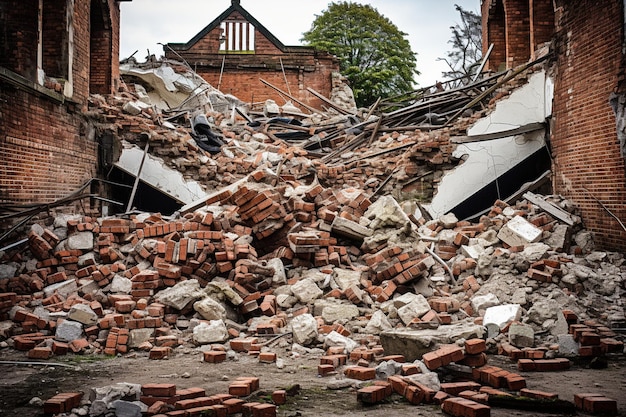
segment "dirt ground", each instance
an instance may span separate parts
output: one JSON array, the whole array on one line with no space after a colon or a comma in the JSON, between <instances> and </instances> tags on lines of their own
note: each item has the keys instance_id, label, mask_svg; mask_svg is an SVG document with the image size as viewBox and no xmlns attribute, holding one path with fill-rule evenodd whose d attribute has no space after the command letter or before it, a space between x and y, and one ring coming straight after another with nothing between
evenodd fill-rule
<instances>
[{"instance_id":1,"label":"dirt ground","mask_svg":"<svg viewBox=\"0 0 626 417\"><path fill-rule=\"evenodd\" d=\"M383 404L365 407L357 401L355 389L329 390L326 385L330 377L317 377L318 355L307 354L294 358L286 348L273 349L285 363L281 370L276 364L260 364L256 357L245 355L217 364L203 363L201 350L194 348L177 348L173 356L164 360L149 360L146 353L135 353L111 358L99 355L72 355L56 358L53 363L61 363L67 366L33 366L0 364L0 416L43 416L42 407L28 404L34 396L45 400L60 392L79 391L88 393L90 388L102 387L120 382L139 383L174 383L179 388L202 387L210 395L228 392L228 385L238 376L255 376L260 378L260 389L247 399L264 401L276 389L292 388L298 384L300 389L291 393L286 404L278 408L278 416L290 417L301 416L439 416L446 415L435 405L410 405L402 397L394 395ZM527 380L528 388L557 393L560 399L572 402L575 393L598 392L618 401L619 415L626 416L626 360L623 355L610 357L606 369L592 369L587 362L574 361L571 370L557 373L521 373ZM492 407L491 416L497 417L514 416L548 416L573 414L545 413ZM515 364L502 356L489 356L489 364L517 372ZM0 361L27 361L26 356L18 351L0 351Z\"/></svg>"}]
</instances>

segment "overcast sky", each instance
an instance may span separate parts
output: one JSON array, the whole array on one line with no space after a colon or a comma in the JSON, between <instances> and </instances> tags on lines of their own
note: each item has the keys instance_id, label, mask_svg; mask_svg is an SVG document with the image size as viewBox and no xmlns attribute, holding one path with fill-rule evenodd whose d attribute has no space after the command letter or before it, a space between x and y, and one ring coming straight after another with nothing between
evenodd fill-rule
<instances>
[{"instance_id":1,"label":"overcast sky","mask_svg":"<svg viewBox=\"0 0 626 417\"><path fill-rule=\"evenodd\" d=\"M232 0L133 0L129 2L121 2L121 26L120 59L126 58L138 50L135 57L142 62L149 52L159 57L164 53L159 43L186 43L230 6ZM416 79L421 87L429 86L442 79L441 72L447 69L446 64L436 59L445 56L450 47L451 32L450 27L460 22L460 17L454 6L458 4L465 9L480 14L480 0L352 0L353 3L369 4L394 23L400 31L405 32L413 50L417 55L417 69L422 73ZM254 16L262 25L287 46L301 45L302 33L309 30L316 16L326 10L331 0L241 0L241 6Z\"/></svg>"}]
</instances>

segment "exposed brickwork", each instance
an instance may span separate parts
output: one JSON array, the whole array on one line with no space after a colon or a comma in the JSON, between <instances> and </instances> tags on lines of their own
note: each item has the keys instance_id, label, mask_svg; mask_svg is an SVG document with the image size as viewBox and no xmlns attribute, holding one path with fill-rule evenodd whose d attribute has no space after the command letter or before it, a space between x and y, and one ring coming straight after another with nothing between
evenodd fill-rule
<instances>
[{"instance_id":1,"label":"exposed brickwork","mask_svg":"<svg viewBox=\"0 0 626 417\"><path fill-rule=\"evenodd\" d=\"M530 8L530 51L533 58L535 49L540 45L546 42L550 42L554 36L555 24L555 17L552 2L541 0L529 0Z\"/></svg>"},{"instance_id":2,"label":"exposed brickwork","mask_svg":"<svg viewBox=\"0 0 626 417\"><path fill-rule=\"evenodd\" d=\"M90 92L112 93L117 86L119 75L118 55L119 47L119 3L114 0L101 1L79 0L72 2L53 0L43 2L42 19L42 53L41 68L47 77L43 86L38 85L37 64L38 39L37 35L39 2L35 0L9 0L0 4L0 19L3 29L0 35L0 65L8 75L0 78L0 154L3 168L0 172L0 201L16 203L49 202L68 195L97 173L97 145L92 137L87 139L84 119L81 112L87 109L87 102ZM72 32L68 31L68 21L71 21ZM98 67L90 71L90 65Z\"/></svg>"},{"instance_id":3,"label":"exposed brickwork","mask_svg":"<svg viewBox=\"0 0 626 417\"><path fill-rule=\"evenodd\" d=\"M554 101L554 131L552 141L554 157L554 191L564 195L581 208L584 223L588 229L593 231L596 243L602 247L620 249L626 249L626 234L619 225L589 194L587 189L620 219L626 218L626 191L624 159L620 155L616 134L615 117L608 101L611 93L618 86L618 76L622 69L623 14L621 2L613 1L600 3L588 0L573 5L568 2L558 1L557 6L563 8L558 28L556 49L558 56Z\"/></svg>"},{"instance_id":4,"label":"exposed brickwork","mask_svg":"<svg viewBox=\"0 0 626 417\"><path fill-rule=\"evenodd\" d=\"M530 57L530 23L529 0L504 0L505 20L506 46L507 55L506 58L507 68L512 68L528 61Z\"/></svg>"},{"instance_id":5,"label":"exposed brickwork","mask_svg":"<svg viewBox=\"0 0 626 417\"><path fill-rule=\"evenodd\" d=\"M624 68L622 46L624 35L622 2L616 1L598 3L588 0L573 4L567 1L531 0L490 0L482 3L483 27L483 48L485 53L490 43L495 43L487 67L496 71L505 60L508 68L522 64L534 57L533 51L542 44L554 39L556 56L552 138L553 162L553 190L573 201L581 210L585 227L593 233L598 248L626 249L626 234L618 223L596 200L600 200L612 214L622 219L626 216L626 197L625 166L616 137L615 116L609 105L610 93L617 90Z\"/></svg>"},{"instance_id":6,"label":"exposed brickwork","mask_svg":"<svg viewBox=\"0 0 626 417\"><path fill-rule=\"evenodd\" d=\"M273 98L279 105L285 104L282 96L271 88L263 84L260 79L265 80L311 106L321 108L321 101L307 91L308 86L329 98L332 88L331 73L339 70L338 61L330 55L302 47L287 47L284 51L279 48L259 30L255 27L254 52L224 54L219 52L221 31L219 25L188 47L177 47L175 52L165 47L165 57L180 61L181 56L209 83L223 92L234 95L243 101L257 103ZM235 11L224 20L241 20L245 18Z\"/></svg>"}]
</instances>

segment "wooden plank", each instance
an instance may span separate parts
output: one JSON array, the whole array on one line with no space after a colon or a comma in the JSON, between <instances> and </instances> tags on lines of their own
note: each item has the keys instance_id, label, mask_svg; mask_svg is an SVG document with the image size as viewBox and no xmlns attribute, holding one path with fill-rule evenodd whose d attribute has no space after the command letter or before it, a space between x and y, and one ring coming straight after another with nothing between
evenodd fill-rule
<instances>
[{"instance_id":1,"label":"wooden plank","mask_svg":"<svg viewBox=\"0 0 626 417\"><path fill-rule=\"evenodd\" d=\"M457 144L468 143L491 140L518 135L544 129L546 125L542 122L535 122L537 123L532 123L512 129L499 132L468 136L456 136L450 138L450 142Z\"/></svg>"},{"instance_id":2,"label":"wooden plank","mask_svg":"<svg viewBox=\"0 0 626 417\"><path fill-rule=\"evenodd\" d=\"M575 223L574 218L567 212L558 207L553 204L546 201L540 197L530 191L523 194L523 197L532 203L536 205L554 217L560 220L570 226L573 226Z\"/></svg>"}]
</instances>

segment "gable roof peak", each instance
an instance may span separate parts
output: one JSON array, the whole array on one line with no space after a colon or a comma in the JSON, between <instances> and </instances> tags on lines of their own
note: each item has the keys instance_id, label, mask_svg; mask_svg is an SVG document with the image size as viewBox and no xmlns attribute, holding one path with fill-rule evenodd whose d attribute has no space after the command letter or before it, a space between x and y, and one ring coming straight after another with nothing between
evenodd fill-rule
<instances>
[{"instance_id":1,"label":"gable roof peak","mask_svg":"<svg viewBox=\"0 0 626 417\"><path fill-rule=\"evenodd\" d=\"M234 6L236 5L240 5L240 0L231 0L231 4Z\"/></svg>"}]
</instances>

